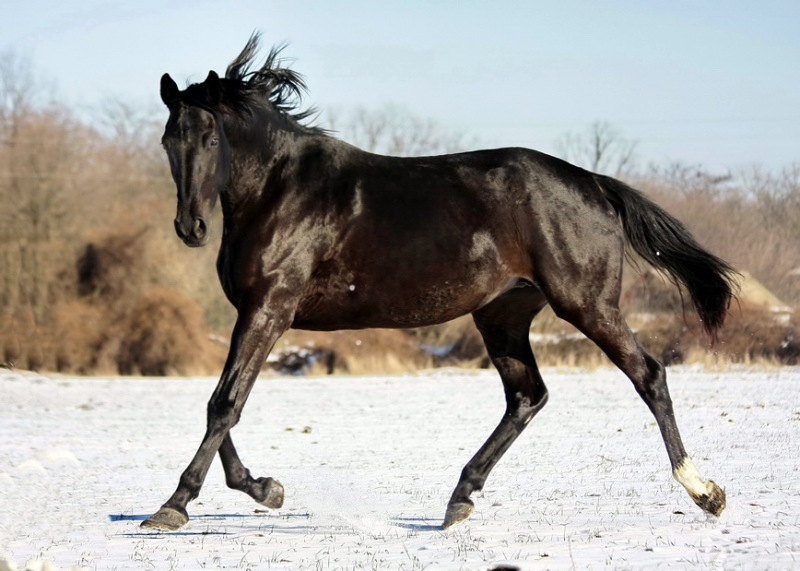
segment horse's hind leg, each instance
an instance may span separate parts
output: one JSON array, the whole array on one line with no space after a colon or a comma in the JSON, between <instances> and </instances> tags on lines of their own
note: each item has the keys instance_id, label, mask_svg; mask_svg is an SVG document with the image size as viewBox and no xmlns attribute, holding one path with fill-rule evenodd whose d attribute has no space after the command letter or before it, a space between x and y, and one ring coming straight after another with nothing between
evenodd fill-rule
<instances>
[{"instance_id":1,"label":"horse's hind leg","mask_svg":"<svg viewBox=\"0 0 800 571\"><path fill-rule=\"evenodd\" d=\"M236 451L229 431L219 448L219 454L223 467L228 487L245 492L259 503L272 509L277 509L282 507L284 499L284 488L278 481L270 477L261 477L254 479L247 468L243 465Z\"/></svg>"},{"instance_id":2,"label":"horse's hind leg","mask_svg":"<svg viewBox=\"0 0 800 571\"><path fill-rule=\"evenodd\" d=\"M474 506L470 496L473 491L481 490L491 470L537 412L543 407L547 400L547 391L538 370L529 341L529 330L532 319L546 303L538 288L526 287L511 290L472 314L483 338L490 357L502 378L507 406L501 421L485 443L463 469L458 483L449 501L443 524L444 529L470 516Z\"/></svg>"},{"instance_id":3,"label":"horse's hind leg","mask_svg":"<svg viewBox=\"0 0 800 571\"><path fill-rule=\"evenodd\" d=\"M605 304L598 302L596 306L577 309L579 305L551 299L551 304L558 315L570 321L602 349L611 360L629 377L637 391L655 417L665 444L675 479L683 485L696 504L713 515L719 515L725 507L725 492L715 482L704 480L684 448L678 429L666 380L665 368L641 347L622 316L616 304Z\"/></svg>"}]
</instances>

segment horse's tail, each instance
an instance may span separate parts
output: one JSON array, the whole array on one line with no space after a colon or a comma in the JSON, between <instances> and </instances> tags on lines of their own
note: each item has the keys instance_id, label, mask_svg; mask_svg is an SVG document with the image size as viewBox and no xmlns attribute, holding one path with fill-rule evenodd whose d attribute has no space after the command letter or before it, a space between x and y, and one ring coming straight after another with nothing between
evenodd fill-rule
<instances>
[{"instance_id":1,"label":"horse's tail","mask_svg":"<svg viewBox=\"0 0 800 571\"><path fill-rule=\"evenodd\" d=\"M594 175L596 181L605 192L607 199L620 216L629 244L637 254L653 266L666 272L674 282L683 285L688 292L707 332L715 340L717 331L723 323L732 298L738 274L729 264L702 248L682 223L646 197L640 192L613 178L601 175Z\"/></svg>"}]
</instances>

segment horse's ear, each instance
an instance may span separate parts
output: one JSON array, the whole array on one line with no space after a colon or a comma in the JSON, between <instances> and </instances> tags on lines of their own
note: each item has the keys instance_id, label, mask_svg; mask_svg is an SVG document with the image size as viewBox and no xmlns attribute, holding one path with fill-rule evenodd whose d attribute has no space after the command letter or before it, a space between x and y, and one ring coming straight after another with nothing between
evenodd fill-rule
<instances>
[{"instance_id":1,"label":"horse's ear","mask_svg":"<svg viewBox=\"0 0 800 571\"><path fill-rule=\"evenodd\" d=\"M165 105L171 108L179 101L180 91L177 85L167 72L161 77L160 86L160 95Z\"/></svg>"},{"instance_id":2,"label":"horse's ear","mask_svg":"<svg viewBox=\"0 0 800 571\"><path fill-rule=\"evenodd\" d=\"M218 75L215 71L211 70L204 82L206 86L210 101L214 105L220 103L222 96L222 86L221 81Z\"/></svg>"}]
</instances>

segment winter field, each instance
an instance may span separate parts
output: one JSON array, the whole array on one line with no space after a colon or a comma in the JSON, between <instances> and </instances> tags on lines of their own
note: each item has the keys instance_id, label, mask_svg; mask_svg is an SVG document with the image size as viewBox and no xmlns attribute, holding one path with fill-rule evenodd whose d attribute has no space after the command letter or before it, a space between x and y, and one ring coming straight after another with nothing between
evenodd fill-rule
<instances>
[{"instance_id":1,"label":"winter field","mask_svg":"<svg viewBox=\"0 0 800 571\"><path fill-rule=\"evenodd\" d=\"M472 518L443 532L440 526L446 503L463 465L490 434L504 409L501 386L495 372L442 370L395 377L264 378L259 381L233 434L243 460L256 476L276 476L286 487L285 507L269 514L245 495L225 488L221 465L214 463L199 499L189 505L190 523L177 533L154 533L138 527L169 495L203 435L205 405L217 379L139 378L73 378L0 371L0 569L52 566L110 569L285 568L489 569L504 563L524 569L682 567L786 569L800 567L800 369L706 371L681 366L669 370L670 385L685 443L702 473L727 489L728 507L719 519L704 515L672 479L665 451L652 417L627 380L617 370L545 370L551 400L493 471L485 490L474 496L476 508Z\"/></svg>"}]
</instances>

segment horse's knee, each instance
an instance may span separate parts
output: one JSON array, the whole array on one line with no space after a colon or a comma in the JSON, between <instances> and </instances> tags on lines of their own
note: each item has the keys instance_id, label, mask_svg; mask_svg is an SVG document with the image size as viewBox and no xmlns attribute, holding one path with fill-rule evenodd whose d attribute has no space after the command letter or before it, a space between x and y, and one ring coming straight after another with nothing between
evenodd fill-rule
<instances>
[{"instance_id":1,"label":"horse's knee","mask_svg":"<svg viewBox=\"0 0 800 571\"><path fill-rule=\"evenodd\" d=\"M216 401L212 399L208 404L207 411L207 426L209 431L213 432L224 431L226 432L236 425L240 419L241 411L232 403L228 401Z\"/></svg>"}]
</instances>

